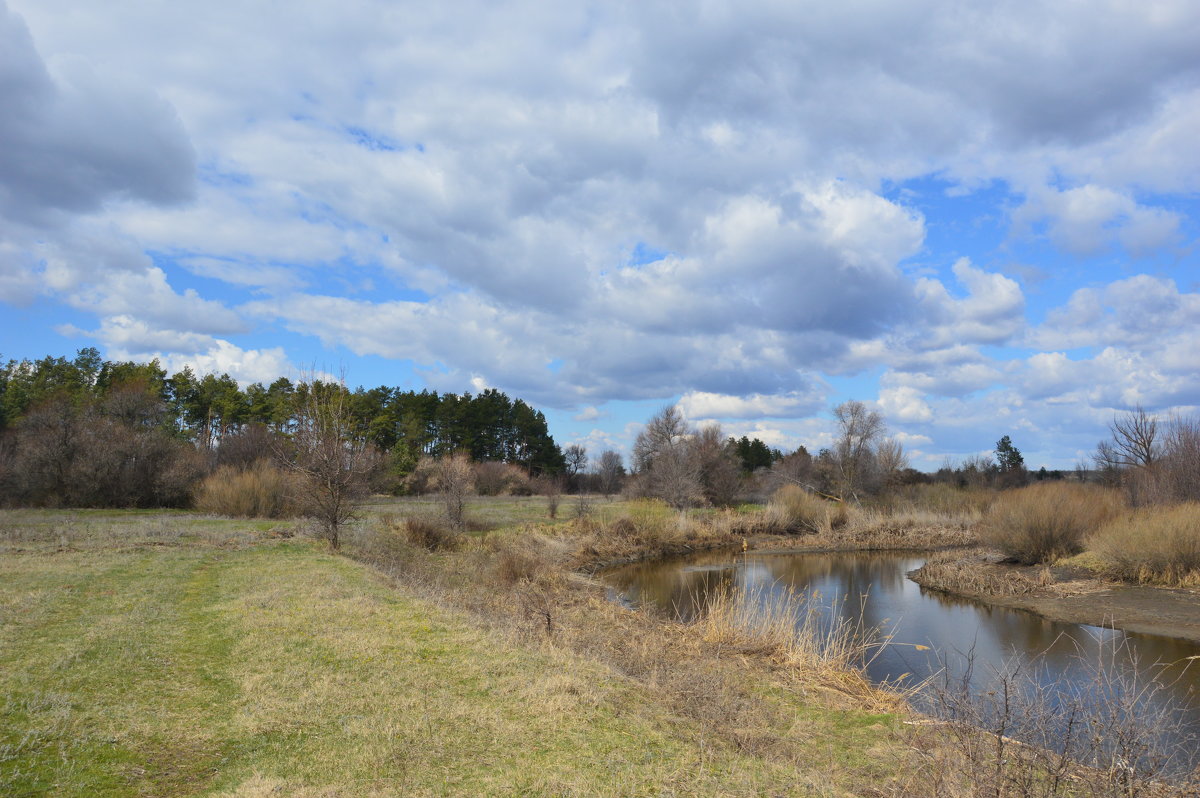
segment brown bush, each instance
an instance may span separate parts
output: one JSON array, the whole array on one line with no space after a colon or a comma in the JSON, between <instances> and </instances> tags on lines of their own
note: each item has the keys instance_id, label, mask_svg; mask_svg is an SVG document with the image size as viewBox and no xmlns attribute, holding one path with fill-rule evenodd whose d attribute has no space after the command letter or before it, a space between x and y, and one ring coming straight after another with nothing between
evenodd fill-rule
<instances>
[{"instance_id":1,"label":"brown bush","mask_svg":"<svg viewBox=\"0 0 1200 798\"><path fill-rule=\"evenodd\" d=\"M519 495L529 495L533 492L528 474L520 466L494 461L487 461L474 464L474 480L476 492L482 496Z\"/></svg>"},{"instance_id":2,"label":"brown bush","mask_svg":"<svg viewBox=\"0 0 1200 798\"><path fill-rule=\"evenodd\" d=\"M1112 574L1123 579L1193 584L1200 583L1200 503L1189 502L1173 506L1146 508L1113 520L1101 527L1089 541L1089 547L1102 557Z\"/></svg>"},{"instance_id":3,"label":"brown bush","mask_svg":"<svg viewBox=\"0 0 1200 798\"><path fill-rule=\"evenodd\" d=\"M767 513L770 523L778 529L785 532L819 533L843 527L848 519L848 512L844 503L827 501L796 485L787 484L779 488L772 497L767 507Z\"/></svg>"},{"instance_id":4,"label":"brown bush","mask_svg":"<svg viewBox=\"0 0 1200 798\"><path fill-rule=\"evenodd\" d=\"M981 540L1026 564L1040 563L1081 552L1085 538L1119 513L1124 506L1117 492L1092 486L1061 482L1036 484L1003 494L991 507L980 528Z\"/></svg>"},{"instance_id":5,"label":"brown bush","mask_svg":"<svg viewBox=\"0 0 1200 798\"><path fill-rule=\"evenodd\" d=\"M222 467L201 482L194 494L194 507L201 512L233 517L254 518L277 518L295 515L294 508L289 499L291 493L289 476L272 465L269 461L261 460L248 469L244 470L229 466Z\"/></svg>"},{"instance_id":6,"label":"brown bush","mask_svg":"<svg viewBox=\"0 0 1200 798\"><path fill-rule=\"evenodd\" d=\"M428 518L412 517L405 519L403 525L404 535L410 544L430 551L453 550L459 548L462 542L462 537L454 530L443 524Z\"/></svg>"},{"instance_id":7,"label":"brown bush","mask_svg":"<svg viewBox=\"0 0 1200 798\"><path fill-rule=\"evenodd\" d=\"M554 565L544 549L537 545L537 541L522 537L520 540L507 539L495 546L492 562L492 574L495 581L502 586L509 587L523 582L534 583L547 580L555 571Z\"/></svg>"}]
</instances>

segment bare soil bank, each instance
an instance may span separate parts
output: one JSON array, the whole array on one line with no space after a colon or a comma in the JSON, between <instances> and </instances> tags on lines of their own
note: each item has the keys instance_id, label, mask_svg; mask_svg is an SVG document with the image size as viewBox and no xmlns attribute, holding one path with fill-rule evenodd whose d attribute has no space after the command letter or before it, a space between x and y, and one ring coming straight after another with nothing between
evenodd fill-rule
<instances>
[{"instance_id":1,"label":"bare soil bank","mask_svg":"<svg viewBox=\"0 0 1200 798\"><path fill-rule=\"evenodd\" d=\"M930 563L909 575L924 587L997 605L1027 610L1052 620L1112 628L1132 632L1170 637L1200 643L1200 590L1128 584L1102 578L1084 568L1069 565L1052 567L1015 565L1003 562L998 555L977 550L932 558Z\"/></svg>"}]
</instances>

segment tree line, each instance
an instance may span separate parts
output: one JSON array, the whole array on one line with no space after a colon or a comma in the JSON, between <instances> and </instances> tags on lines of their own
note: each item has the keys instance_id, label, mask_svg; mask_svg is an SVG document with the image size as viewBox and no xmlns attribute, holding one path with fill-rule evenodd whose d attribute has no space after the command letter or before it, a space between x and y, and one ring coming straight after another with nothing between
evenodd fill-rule
<instances>
[{"instance_id":1,"label":"tree line","mask_svg":"<svg viewBox=\"0 0 1200 798\"><path fill-rule=\"evenodd\" d=\"M476 395L404 390L387 386L350 390L337 381L277 379L269 385L254 383L243 388L228 374L197 376L189 367L170 375L159 364L105 361L95 348L85 348L71 359L49 356L35 360L10 360L0 368L0 501L11 504L60 504L76 506L161 506L186 504L194 482L219 466L247 464L281 450L277 441L293 439L302 430L314 393L336 393L345 413L347 439L368 445L379 454L378 477L395 488L422 458L462 452L474 460L511 463L534 475L560 473L567 467L563 453L549 433L544 414L522 401L490 388Z\"/></svg>"}]
</instances>

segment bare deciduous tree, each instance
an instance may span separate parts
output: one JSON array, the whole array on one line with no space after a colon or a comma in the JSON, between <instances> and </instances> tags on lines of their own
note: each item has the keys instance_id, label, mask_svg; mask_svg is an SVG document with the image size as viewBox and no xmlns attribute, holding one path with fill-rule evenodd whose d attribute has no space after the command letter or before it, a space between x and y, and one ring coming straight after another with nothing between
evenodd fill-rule
<instances>
[{"instance_id":1,"label":"bare deciduous tree","mask_svg":"<svg viewBox=\"0 0 1200 798\"><path fill-rule=\"evenodd\" d=\"M676 406L671 405L664 408L652 417L637 437L634 447L635 468L646 482L649 495L659 497L675 508L682 509L695 504L702 496L698 463L689 454L686 444L694 433Z\"/></svg>"},{"instance_id":2,"label":"bare deciduous tree","mask_svg":"<svg viewBox=\"0 0 1200 798\"><path fill-rule=\"evenodd\" d=\"M704 498L713 506L728 506L736 500L741 488L741 470L736 451L725 437L719 425L714 424L703 428L685 443L688 455L695 463Z\"/></svg>"},{"instance_id":3,"label":"bare deciduous tree","mask_svg":"<svg viewBox=\"0 0 1200 798\"><path fill-rule=\"evenodd\" d=\"M638 473L650 470L656 456L665 451L673 449L691 434L691 429L675 405L665 407L649 420L636 439L633 450L634 468Z\"/></svg>"},{"instance_id":4,"label":"bare deciduous tree","mask_svg":"<svg viewBox=\"0 0 1200 798\"><path fill-rule=\"evenodd\" d=\"M305 514L318 522L323 535L335 551L340 545L339 533L343 524L353 518L358 502L367 492L370 474L381 462L380 453L362 437L355 435L349 404L349 393L341 382L326 383L311 379L296 417L289 451L282 449L282 459L295 475L298 504Z\"/></svg>"},{"instance_id":5,"label":"bare deciduous tree","mask_svg":"<svg viewBox=\"0 0 1200 798\"><path fill-rule=\"evenodd\" d=\"M1185 501L1193 501L1200 500L1200 417L1175 418L1169 423L1163 446L1162 464L1165 478L1169 481L1171 493L1176 500Z\"/></svg>"},{"instance_id":6,"label":"bare deciduous tree","mask_svg":"<svg viewBox=\"0 0 1200 798\"><path fill-rule=\"evenodd\" d=\"M1113 419L1109 426L1112 437L1113 450L1118 464L1126 466L1152 466L1159 454L1159 426L1157 418L1146 413L1139 404L1135 409Z\"/></svg>"},{"instance_id":7,"label":"bare deciduous tree","mask_svg":"<svg viewBox=\"0 0 1200 798\"><path fill-rule=\"evenodd\" d=\"M833 408L838 427L838 437L833 452L840 490L844 498L851 497L857 498L857 493L861 490L873 456L875 442L885 433L886 427L883 418L878 412L869 409L861 402L852 399Z\"/></svg>"},{"instance_id":8,"label":"bare deciduous tree","mask_svg":"<svg viewBox=\"0 0 1200 798\"><path fill-rule=\"evenodd\" d=\"M568 472L571 476L582 473L586 470L588 459L586 447L580 444L571 444L564 451L564 456Z\"/></svg>"},{"instance_id":9,"label":"bare deciduous tree","mask_svg":"<svg viewBox=\"0 0 1200 798\"><path fill-rule=\"evenodd\" d=\"M909 467L909 460L901 442L895 438L887 438L880 441L875 452L875 463L881 482L886 485L894 484L901 472Z\"/></svg>"},{"instance_id":10,"label":"bare deciduous tree","mask_svg":"<svg viewBox=\"0 0 1200 798\"><path fill-rule=\"evenodd\" d=\"M698 464L694 458L690 456L685 446L681 443L657 453L648 472L651 494L666 501L670 506L681 510L697 504L703 497Z\"/></svg>"},{"instance_id":11,"label":"bare deciduous tree","mask_svg":"<svg viewBox=\"0 0 1200 798\"><path fill-rule=\"evenodd\" d=\"M600 486L606 497L619 491L625 472L621 455L613 450L606 450L601 455L598 467L598 473Z\"/></svg>"}]
</instances>

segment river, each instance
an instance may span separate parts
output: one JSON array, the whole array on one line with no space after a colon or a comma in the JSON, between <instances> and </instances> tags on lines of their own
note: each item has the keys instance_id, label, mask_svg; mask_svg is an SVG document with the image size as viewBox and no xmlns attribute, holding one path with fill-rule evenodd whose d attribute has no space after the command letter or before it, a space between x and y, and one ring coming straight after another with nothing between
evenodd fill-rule
<instances>
[{"instance_id":1,"label":"river","mask_svg":"<svg viewBox=\"0 0 1200 798\"><path fill-rule=\"evenodd\" d=\"M826 626L840 619L887 635L889 643L873 652L863 666L872 681L914 684L928 679L930 687L915 697L916 704L928 703L932 693L964 692L984 695L996 683L998 674L1016 672L1050 696L1081 695L1111 703L1129 700L1139 718L1155 718L1152 728L1169 729L1170 743L1187 747L1188 760L1196 754L1193 735L1200 733L1200 660L1200 646L1187 641L1048 620L1025 611L992 606L923 589L906 576L925 562L925 555L910 553L746 553L723 551L623 566L601 574L614 597L635 606L655 606L685 621L695 618L715 596L736 589L749 608L790 594L807 603Z\"/></svg>"}]
</instances>

